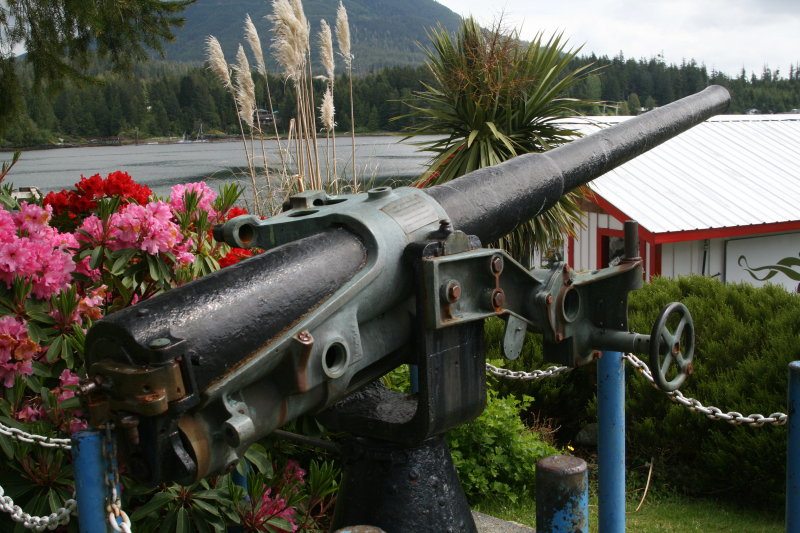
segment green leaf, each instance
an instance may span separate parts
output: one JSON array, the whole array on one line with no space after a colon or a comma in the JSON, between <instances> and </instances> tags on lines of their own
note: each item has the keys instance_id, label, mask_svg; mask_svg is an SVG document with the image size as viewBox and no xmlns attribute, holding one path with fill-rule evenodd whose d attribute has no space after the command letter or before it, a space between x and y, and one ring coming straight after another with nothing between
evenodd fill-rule
<instances>
[{"instance_id":1,"label":"green leaf","mask_svg":"<svg viewBox=\"0 0 800 533\"><path fill-rule=\"evenodd\" d=\"M52 363L60 355L64 341L64 337L60 334L51 344L48 349L46 353L45 358L47 362Z\"/></svg>"},{"instance_id":2,"label":"green leaf","mask_svg":"<svg viewBox=\"0 0 800 533\"><path fill-rule=\"evenodd\" d=\"M98 269L102 266L103 254L103 246L98 246L93 249L91 253L89 265L93 269Z\"/></svg>"},{"instance_id":3,"label":"green leaf","mask_svg":"<svg viewBox=\"0 0 800 533\"><path fill-rule=\"evenodd\" d=\"M257 443L252 445L251 445L245 453L246 460L256 468L257 472L272 475L273 473L273 466L271 458L262 445Z\"/></svg>"},{"instance_id":4,"label":"green leaf","mask_svg":"<svg viewBox=\"0 0 800 533\"><path fill-rule=\"evenodd\" d=\"M150 277L155 281L160 281L160 269L156 258L148 255L146 259Z\"/></svg>"},{"instance_id":5,"label":"green leaf","mask_svg":"<svg viewBox=\"0 0 800 533\"><path fill-rule=\"evenodd\" d=\"M66 410L71 409L79 409L81 406L81 402L79 397L75 396L64 400L59 403L59 407Z\"/></svg>"},{"instance_id":6,"label":"green leaf","mask_svg":"<svg viewBox=\"0 0 800 533\"><path fill-rule=\"evenodd\" d=\"M215 516L220 516L220 512L218 508L209 504L209 503L205 502L201 499L195 497L192 501L193 506L203 510L206 512L211 514Z\"/></svg>"},{"instance_id":7,"label":"green leaf","mask_svg":"<svg viewBox=\"0 0 800 533\"><path fill-rule=\"evenodd\" d=\"M159 510L177 498L177 494L169 491L163 491L155 494L148 502L137 509L131 516L132 521L136 521L150 514Z\"/></svg>"},{"instance_id":8,"label":"green leaf","mask_svg":"<svg viewBox=\"0 0 800 533\"><path fill-rule=\"evenodd\" d=\"M178 509L176 526L175 533L190 533L190 529L189 512L184 508L182 507Z\"/></svg>"},{"instance_id":9,"label":"green leaf","mask_svg":"<svg viewBox=\"0 0 800 533\"><path fill-rule=\"evenodd\" d=\"M5 435L0 435L0 448L9 460L14 458L14 449L13 444L8 437L4 436Z\"/></svg>"},{"instance_id":10,"label":"green leaf","mask_svg":"<svg viewBox=\"0 0 800 533\"><path fill-rule=\"evenodd\" d=\"M28 316L33 319L43 324L50 325L55 325L56 321L53 317L45 313L36 311L28 311Z\"/></svg>"},{"instance_id":11,"label":"green leaf","mask_svg":"<svg viewBox=\"0 0 800 533\"><path fill-rule=\"evenodd\" d=\"M116 257L114 261L110 270L112 274L120 274L139 250L132 248L128 248L115 253Z\"/></svg>"},{"instance_id":12,"label":"green leaf","mask_svg":"<svg viewBox=\"0 0 800 533\"><path fill-rule=\"evenodd\" d=\"M477 129L475 129L471 131L467 140L467 147L470 148L475 138L479 133L480 131Z\"/></svg>"}]
</instances>

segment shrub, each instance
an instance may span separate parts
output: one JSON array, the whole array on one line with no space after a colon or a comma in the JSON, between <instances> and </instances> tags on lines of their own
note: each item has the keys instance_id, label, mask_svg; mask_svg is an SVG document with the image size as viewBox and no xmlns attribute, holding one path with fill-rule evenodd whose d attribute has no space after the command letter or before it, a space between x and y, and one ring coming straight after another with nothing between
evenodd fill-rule
<instances>
[{"instance_id":1,"label":"shrub","mask_svg":"<svg viewBox=\"0 0 800 533\"><path fill-rule=\"evenodd\" d=\"M519 412L527 408L533 398L523 397L520 401L512 397L501 397L489 389L486 409L479 417L448 432L447 439L460 480L469 500L474 503L486 498L504 497L514 502L522 496L532 497L534 493L535 462L546 456L560 453L557 449L542 441L539 434L525 426L519 416Z\"/></svg>"},{"instance_id":2,"label":"shrub","mask_svg":"<svg viewBox=\"0 0 800 533\"><path fill-rule=\"evenodd\" d=\"M9 185L0 185L0 423L47 436L63 436L87 427L75 389L86 372L83 357L84 336L95 320L251 255L249 250L233 249L212 239L212 225L244 212L233 206L241 192L237 185L225 185L218 196L202 182L174 186L169 201L162 201L124 172L115 172L106 177L81 178L73 189L51 193L40 203L16 202ZM292 465L290 479L262 457L261 468L252 468L254 487L262 491L258 499L247 500L227 483L228 477L206 480L191 487L160 486L150 491L127 479L123 503L142 530L221 531L230 523L243 524L251 531L317 530L332 503L338 474L329 463L311 464L308 472ZM46 515L56 510L72 492L74 472L63 450L31 446L0 434L0 452L7 461L0 463L0 487L30 514ZM0 531L24 531L4 514L0 516ZM250 451L247 458L257 467L259 455Z\"/></svg>"},{"instance_id":3,"label":"shrub","mask_svg":"<svg viewBox=\"0 0 800 533\"><path fill-rule=\"evenodd\" d=\"M765 414L785 410L788 362L800 359L800 297L777 287L754 288L748 285L725 285L714 279L696 276L675 280L657 279L631 294L629 315L632 330L648 334L660 309L671 301L682 301L690 310L694 319L697 339L694 373L681 389L685 395L727 411ZM629 370L627 378L627 441L629 463L656 459L655 478L660 486L669 485L689 493L721 495L736 500L780 505L783 500L786 427L743 427L710 420L670 401L644 379ZM595 419L596 392L595 365L588 365L564 376L531 384L516 382L497 383L496 387L504 394L532 394L537 398L530 408L555 419L560 428L559 440L566 442L573 439L579 428ZM508 368L527 370L544 366L540 344L534 335L518 360L504 363ZM502 324L497 321L487 326L487 345L499 346L502 339ZM501 352L496 346L489 357L499 357Z\"/></svg>"}]
</instances>

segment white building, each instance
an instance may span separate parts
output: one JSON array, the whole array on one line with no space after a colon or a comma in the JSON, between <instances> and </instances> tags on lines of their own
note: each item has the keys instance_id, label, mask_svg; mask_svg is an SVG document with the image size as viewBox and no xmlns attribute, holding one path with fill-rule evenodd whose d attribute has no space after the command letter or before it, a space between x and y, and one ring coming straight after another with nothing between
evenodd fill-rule
<instances>
[{"instance_id":1,"label":"white building","mask_svg":"<svg viewBox=\"0 0 800 533\"><path fill-rule=\"evenodd\" d=\"M715 276L724 281L745 281L758 285L765 283L781 284L794 293L800 280L800 115L730 115L714 117L595 180L590 185L592 201L585 206L585 227L565 245L568 264L578 270L591 270L606 266L620 251L624 220L637 220L640 227L640 248L647 279L655 275L670 277L692 274ZM630 117L587 117L564 121L586 134L625 120Z\"/></svg>"}]
</instances>

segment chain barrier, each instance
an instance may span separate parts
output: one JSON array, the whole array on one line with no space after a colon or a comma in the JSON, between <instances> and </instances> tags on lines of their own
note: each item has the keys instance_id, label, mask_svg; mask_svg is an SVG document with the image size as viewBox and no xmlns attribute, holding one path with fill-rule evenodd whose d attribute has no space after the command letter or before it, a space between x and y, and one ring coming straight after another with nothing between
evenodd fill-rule
<instances>
[{"instance_id":1,"label":"chain barrier","mask_svg":"<svg viewBox=\"0 0 800 533\"><path fill-rule=\"evenodd\" d=\"M691 411L698 412L713 420L725 421L733 425L747 425L753 427L760 427L767 424L776 426L785 425L788 419L788 414L776 412L766 416L759 414L751 414L747 416L735 411L725 412L715 406L705 406L696 399L684 396L680 391L666 392L670 400L686 407ZM624 358L657 389L659 388L655 383L650 370L646 363L632 354L625 354Z\"/></svg>"},{"instance_id":2,"label":"chain barrier","mask_svg":"<svg viewBox=\"0 0 800 533\"><path fill-rule=\"evenodd\" d=\"M64 502L64 507L60 508L55 512L47 516L33 516L25 512L9 497L5 495L3 487L0 486L0 510L9 514L11 519L16 522L20 523L26 528L37 532L41 532L47 529L53 530L57 527L69 523L71 515L75 513L77 503L73 497Z\"/></svg>"},{"instance_id":3,"label":"chain barrier","mask_svg":"<svg viewBox=\"0 0 800 533\"><path fill-rule=\"evenodd\" d=\"M20 523L26 528L37 532L41 532L47 529L53 530L59 526L68 524L77 507L77 502L73 497L64 502L64 506L47 516L34 516L25 512L15 503L11 497L5 495L5 489L0 485L0 510L8 514L13 521ZM0 422L0 434L21 442L38 445L47 448L58 448L70 450L71 446L69 439L54 438L28 433L22 430L4 425Z\"/></svg>"},{"instance_id":4,"label":"chain barrier","mask_svg":"<svg viewBox=\"0 0 800 533\"><path fill-rule=\"evenodd\" d=\"M113 437L112 432L112 427L109 422L106 426L106 441L103 446L103 450L109 469L105 477L105 481L107 488L108 499L106 509L108 513L108 518L109 524L113 531L124 533L132 533L130 519L123 509L122 511L120 496L118 490L120 482L117 460L117 454L116 441Z\"/></svg>"},{"instance_id":5,"label":"chain barrier","mask_svg":"<svg viewBox=\"0 0 800 533\"><path fill-rule=\"evenodd\" d=\"M495 376L513 380L536 381L568 372L572 369L566 366L551 366L543 370L535 370L531 372L515 371L504 368L497 367L486 362L486 371Z\"/></svg>"},{"instance_id":6,"label":"chain barrier","mask_svg":"<svg viewBox=\"0 0 800 533\"><path fill-rule=\"evenodd\" d=\"M705 406L698 400L686 396L679 390L670 392L664 392L672 402L682 405L692 411L701 413L710 419L724 421L734 425L747 425L753 427L760 427L766 425L780 426L787 423L788 415L779 411L766 416L759 414L751 414L747 416L735 411L725 412L715 406ZM531 372L515 371L499 367L486 363L486 369L491 375L508 379L535 381L569 372L572 368L564 366L551 366L544 370L535 370ZM648 365L636 356L630 353L623 355L625 359L657 389L661 390L655 382Z\"/></svg>"},{"instance_id":7,"label":"chain barrier","mask_svg":"<svg viewBox=\"0 0 800 533\"><path fill-rule=\"evenodd\" d=\"M5 425L0 422L0 434L19 441L31 444L35 444L47 448L61 448L67 450L71 449L70 439L58 438L53 438L35 434L31 434L19 429Z\"/></svg>"}]
</instances>

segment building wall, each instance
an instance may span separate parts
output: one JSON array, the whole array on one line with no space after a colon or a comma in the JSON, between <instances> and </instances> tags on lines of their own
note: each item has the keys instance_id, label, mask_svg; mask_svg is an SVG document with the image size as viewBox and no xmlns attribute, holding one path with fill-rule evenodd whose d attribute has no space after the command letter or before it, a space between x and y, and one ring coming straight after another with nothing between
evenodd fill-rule
<instances>
[{"instance_id":1,"label":"building wall","mask_svg":"<svg viewBox=\"0 0 800 533\"><path fill-rule=\"evenodd\" d=\"M763 255L764 239L757 238L785 235L797 237L784 255L798 257L797 242L800 242L800 231L799 232L757 234L740 237L708 239L664 244L660 245L660 275L670 278L695 274L710 276L726 282L726 243L735 240L743 246L747 246L752 238L752 256ZM565 251L565 257L570 258L572 267L579 271L593 270L606 265L599 265L598 247L603 235L621 235L623 223L608 214L593 211L583 213L584 227L577 231L577 237L568 245L573 249ZM644 258L645 279L649 279L654 269L650 262L654 256L651 252L649 242L640 249L640 255ZM777 275L769 282L795 286L797 281L779 279L782 275ZM754 286L761 284L753 281Z\"/></svg>"},{"instance_id":2,"label":"building wall","mask_svg":"<svg viewBox=\"0 0 800 533\"><path fill-rule=\"evenodd\" d=\"M573 242L574 247L573 260L573 268L579 271L593 270L597 268L597 229L608 229L618 231L623 231L623 223L608 214L595 212L585 212L583 216L584 223L584 227L579 230L576 237Z\"/></svg>"},{"instance_id":3,"label":"building wall","mask_svg":"<svg viewBox=\"0 0 800 533\"><path fill-rule=\"evenodd\" d=\"M693 274L706 275L723 279L724 272L725 242L729 239L711 239L703 240L662 244L661 276L672 278ZM702 267L705 253L705 269Z\"/></svg>"}]
</instances>

